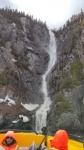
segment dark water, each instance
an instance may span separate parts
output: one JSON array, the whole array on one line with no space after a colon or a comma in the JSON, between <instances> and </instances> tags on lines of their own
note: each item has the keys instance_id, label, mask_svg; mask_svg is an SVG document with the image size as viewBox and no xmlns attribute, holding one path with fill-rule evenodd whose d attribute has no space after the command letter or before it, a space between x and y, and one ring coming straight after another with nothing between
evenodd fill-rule
<instances>
[{"instance_id":1,"label":"dark water","mask_svg":"<svg viewBox=\"0 0 84 150\"><path fill-rule=\"evenodd\" d=\"M84 133L79 134L81 133L78 133L74 134L69 134L69 138L75 140L82 142L84 142Z\"/></svg>"}]
</instances>

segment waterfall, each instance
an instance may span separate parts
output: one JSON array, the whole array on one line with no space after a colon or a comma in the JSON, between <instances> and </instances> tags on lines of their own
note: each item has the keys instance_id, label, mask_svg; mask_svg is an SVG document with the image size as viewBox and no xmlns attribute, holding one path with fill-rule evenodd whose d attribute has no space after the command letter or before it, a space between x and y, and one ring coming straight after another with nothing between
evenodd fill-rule
<instances>
[{"instance_id":1,"label":"waterfall","mask_svg":"<svg viewBox=\"0 0 84 150\"><path fill-rule=\"evenodd\" d=\"M49 72L50 72L56 61L56 43L55 38L53 32L49 31L50 37L50 41L49 48L47 52L49 53L50 58L49 62L48 67L45 73L42 77L42 91L44 95L44 103L40 106L39 110L36 111L36 131L39 132L43 132L40 130L44 127L46 127L46 124L47 112L50 108L51 101L49 96L48 95L47 84L46 79Z\"/></svg>"}]
</instances>

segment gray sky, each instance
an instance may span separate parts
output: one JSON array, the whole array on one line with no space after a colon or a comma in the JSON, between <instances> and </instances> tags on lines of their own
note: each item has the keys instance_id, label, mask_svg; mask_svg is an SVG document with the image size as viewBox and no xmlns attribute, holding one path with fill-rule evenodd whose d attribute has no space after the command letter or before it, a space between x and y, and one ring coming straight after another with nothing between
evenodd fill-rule
<instances>
[{"instance_id":1,"label":"gray sky","mask_svg":"<svg viewBox=\"0 0 84 150\"><path fill-rule=\"evenodd\" d=\"M84 11L84 0L0 0L0 7L10 6L10 7L14 9L16 8L21 11L25 11L23 12L33 15L33 17L42 20L44 22L46 21L47 26L50 28L57 28L61 26L66 23L67 20L70 19L71 16L75 14L80 13L81 9Z\"/></svg>"}]
</instances>

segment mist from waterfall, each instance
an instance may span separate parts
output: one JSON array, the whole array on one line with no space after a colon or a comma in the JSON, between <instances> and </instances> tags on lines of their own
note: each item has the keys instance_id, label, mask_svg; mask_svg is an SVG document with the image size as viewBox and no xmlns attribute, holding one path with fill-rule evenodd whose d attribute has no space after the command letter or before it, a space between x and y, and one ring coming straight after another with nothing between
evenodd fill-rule
<instances>
[{"instance_id":1,"label":"mist from waterfall","mask_svg":"<svg viewBox=\"0 0 84 150\"><path fill-rule=\"evenodd\" d=\"M51 70L55 64L57 56L56 53L56 42L55 37L53 33L54 32L49 31L50 37L50 42L49 49L46 51L49 53L50 59L48 65L48 67L45 73L42 77L42 91L44 95L44 103L40 106L39 110L36 111L36 131L40 133L43 132L40 130L44 127L46 127L46 124L47 112L50 108L51 101L49 95L48 97L48 92L46 79L48 74Z\"/></svg>"}]
</instances>

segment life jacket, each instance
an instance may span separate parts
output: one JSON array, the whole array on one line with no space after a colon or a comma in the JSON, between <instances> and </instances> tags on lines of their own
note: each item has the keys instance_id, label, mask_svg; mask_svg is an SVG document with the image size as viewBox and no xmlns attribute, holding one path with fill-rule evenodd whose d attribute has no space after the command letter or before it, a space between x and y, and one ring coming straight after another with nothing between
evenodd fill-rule
<instances>
[{"instance_id":1,"label":"life jacket","mask_svg":"<svg viewBox=\"0 0 84 150\"><path fill-rule=\"evenodd\" d=\"M51 149L52 148L57 148L59 150L68 150L68 138L69 140L67 132L64 130L58 130L54 136L53 140L50 140Z\"/></svg>"},{"instance_id":2,"label":"life jacket","mask_svg":"<svg viewBox=\"0 0 84 150\"><path fill-rule=\"evenodd\" d=\"M21 150L21 149L17 144L16 149L17 150Z\"/></svg>"},{"instance_id":3,"label":"life jacket","mask_svg":"<svg viewBox=\"0 0 84 150\"><path fill-rule=\"evenodd\" d=\"M16 150L21 150L21 148L17 145L15 149ZM0 150L7 150L2 146L0 145Z\"/></svg>"}]
</instances>

